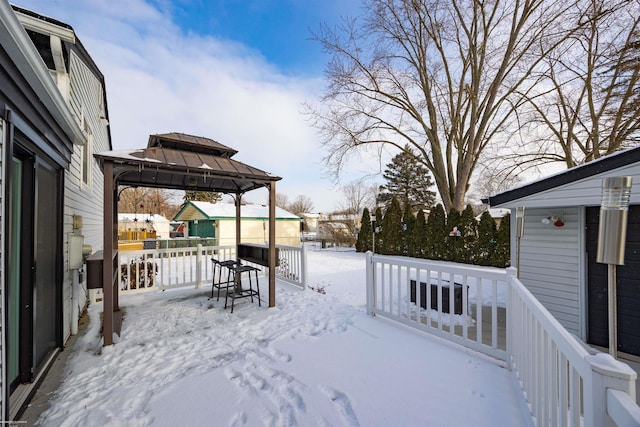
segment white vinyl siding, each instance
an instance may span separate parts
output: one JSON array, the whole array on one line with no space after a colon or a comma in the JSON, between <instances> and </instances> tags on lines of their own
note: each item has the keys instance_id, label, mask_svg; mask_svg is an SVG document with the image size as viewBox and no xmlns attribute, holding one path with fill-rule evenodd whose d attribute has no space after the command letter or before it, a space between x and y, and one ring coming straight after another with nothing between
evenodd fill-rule
<instances>
[{"instance_id":1,"label":"white vinyl siding","mask_svg":"<svg viewBox=\"0 0 640 427\"><path fill-rule=\"evenodd\" d=\"M525 209L525 230L521 243L520 266L520 280L533 294L560 322L563 326L576 335L581 336L581 317L582 291L580 286L581 272L581 209L574 208L551 208ZM541 220L551 215L559 215L564 222L564 226L558 227L551 224L544 225ZM516 256L514 244L511 257Z\"/></svg>"},{"instance_id":2,"label":"white vinyl siding","mask_svg":"<svg viewBox=\"0 0 640 427\"><path fill-rule=\"evenodd\" d=\"M84 243L92 246L93 251L102 250L103 218L103 175L98 163L93 157L89 155L89 186L83 182L83 158L85 147L76 144L69 168L65 173L64 222L64 252L63 329L65 341L71 333L71 322L78 319L72 319L72 287L73 273L69 268L69 236L73 231L73 215L81 215L83 222L81 233L84 237ZM94 147L88 147L90 153L110 150L107 128L101 117L106 117L104 108L103 89L101 83L75 53L71 52L70 59L70 107L78 121L78 126L82 128L82 122L86 122L87 138L86 143L92 143ZM81 283L78 298L81 313L88 296L86 280Z\"/></svg>"}]
</instances>

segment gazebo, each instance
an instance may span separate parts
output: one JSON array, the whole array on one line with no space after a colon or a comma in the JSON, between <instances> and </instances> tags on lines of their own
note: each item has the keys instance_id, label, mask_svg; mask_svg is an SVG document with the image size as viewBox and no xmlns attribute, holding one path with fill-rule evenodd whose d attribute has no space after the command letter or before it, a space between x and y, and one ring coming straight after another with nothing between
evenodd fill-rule
<instances>
[{"instance_id":1,"label":"gazebo","mask_svg":"<svg viewBox=\"0 0 640 427\"><path fill-rule=\"evenodd\" d=\"M179 133L150 135L147 148L134 150L101 152L94 155L101 165L104 176L104 231L102 280L104 312L103 317L103 329L104 345L111 345L113 341L113 332L120 333L122 318L119 306L119 285L117 281L117 272L119 267L117 235L117 189L119 185L214 192L232 195L235 201L236 218L240 218L241 197L247 192L266 187L269 192L269 226L268 261L269 307L275 307L275 268L276 264L275 237L275 202L276 194L275 183L281 178L232 159L237 151L211 139ZM236 242L240 243L240 221L236 220Z\"/></svg>"}]
</instances>

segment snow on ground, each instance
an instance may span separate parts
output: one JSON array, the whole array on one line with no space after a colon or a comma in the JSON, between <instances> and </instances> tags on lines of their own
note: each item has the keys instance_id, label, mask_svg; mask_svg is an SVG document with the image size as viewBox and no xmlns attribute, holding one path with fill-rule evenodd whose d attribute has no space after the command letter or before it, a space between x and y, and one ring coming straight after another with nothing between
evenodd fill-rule
<instances>
[{"instance_id":1,"label":"snow on ground","mask_svg":"<svg viewBox=\"0 0 640 427\"><path fill-rule=\"evenodd\" d=\"M300 291L278 283L276 307L271 309L240 299L233 314L223 308L224 300L209 299L209 287L124 296L119 302L125 313L122 334L114 346L102 347L100 336L100 303L90 306L90 330L76 342L62 385L51 399L51 408L40 417L41 426L173 426L177 425L210 426L513 426L532 424L513 376L491 360L425 334L365 314L365 255L329 249L308 251L309 281L314 290Z\"/></svg>"}]
</instances>

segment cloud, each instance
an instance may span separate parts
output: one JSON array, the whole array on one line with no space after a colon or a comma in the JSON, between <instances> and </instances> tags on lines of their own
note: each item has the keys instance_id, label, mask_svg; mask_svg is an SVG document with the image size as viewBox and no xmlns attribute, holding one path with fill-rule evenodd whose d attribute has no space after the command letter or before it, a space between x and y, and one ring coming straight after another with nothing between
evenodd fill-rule
<instances>
[{"instance_id":1,"label":"cloud","mask_svg":"<svg viewBox=\"0 0 640 427\"><path fill-rule=\"evenodd\" d=\"M329 211L338 204L339 195L323 177L320 160L323 156L315 131L301 113L303 101L316 98L322 85L321 78L311 79L286 75L256 51L241 44L183 31L174 24L171 17L141 0L101 0L88 2L79 0L60 0L39 4L35 0L23 2L25 7L51 16L71 25L105 76L114 149L145 147L150 133L181 132L212 138L239 151L234 158L282 177L278 190L293 198L302 193L311 197L318 210Z\"/></svg>"}]
</instances>

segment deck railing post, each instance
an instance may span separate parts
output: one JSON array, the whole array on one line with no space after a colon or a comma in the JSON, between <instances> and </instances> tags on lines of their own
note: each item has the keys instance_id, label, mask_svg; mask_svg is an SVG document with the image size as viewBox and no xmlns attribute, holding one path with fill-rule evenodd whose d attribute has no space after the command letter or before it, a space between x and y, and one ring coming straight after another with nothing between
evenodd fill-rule
<instances>
[{"instance_id":1,"label":"deck railing post","mask_svg":"<svg viewBox=\"0 0 640 427\"><path fill-rule=\"evenodd\" d=\"M196 256L196 289L200 289L202 285L202 266L203 268L202 262L203 258L202 256L203 248L201 243L198 243L197 246L196 251L197 249Z\"/></svg>"},{"instance_id":2,"label":"deck railing post","mask_svg":"<svg viewBox=\"0 0 640 427\"><path fill-rule=\"evenodd\" d=\"M366 272L367 306L367 313L370 315L374 315L373 309L375 304L374 295L374 281L373 262L372 258L373 254L371 251L366 251Z\"/></svg>"},{"instance_id":3,"label":"deck railing post","mask_svg":"<svg viewBox=\"0 0 640 427\"><path fill-rule=\"evenodd\" d=\"M506 269L507 277L507 293L506 322L506 355L507 369L512 370L512 356L514 349L512 348L514 344L512 335L514 326L511 312L512 308L513 288L513 281L517 279L517 274L518 270L514 267L510 267Z\"/></svg>"},{"instance_id":4,"label":"deck railing post","mask_svg":"<svg viewBox=\"0 0 640 427\"><path fill-rule=\"evenodd\" d=\"M307 273L308 275L307 260L307 249L306 245L302 244L301 256L301 283L303 290L306 290L308 282Z\"/></svg>"},{"instance_id":5,"label":"deck railing post","mask_svg":"<svg viewBox=\"0 0 640 427\"><path fill-rule=\"evenodd\" d=\"M591 384L590 391L586 386L584 391L585 395L584 399L585 401L584 414L585 426L611 426L615 425L608 413L607 402L607 389L619 390L629 395L632 401L635 401L635 382L637 375L628 365L618 361L606 353L596 353L598 354L585 356L591 366Z\"/></svg>"}]
</instances>

